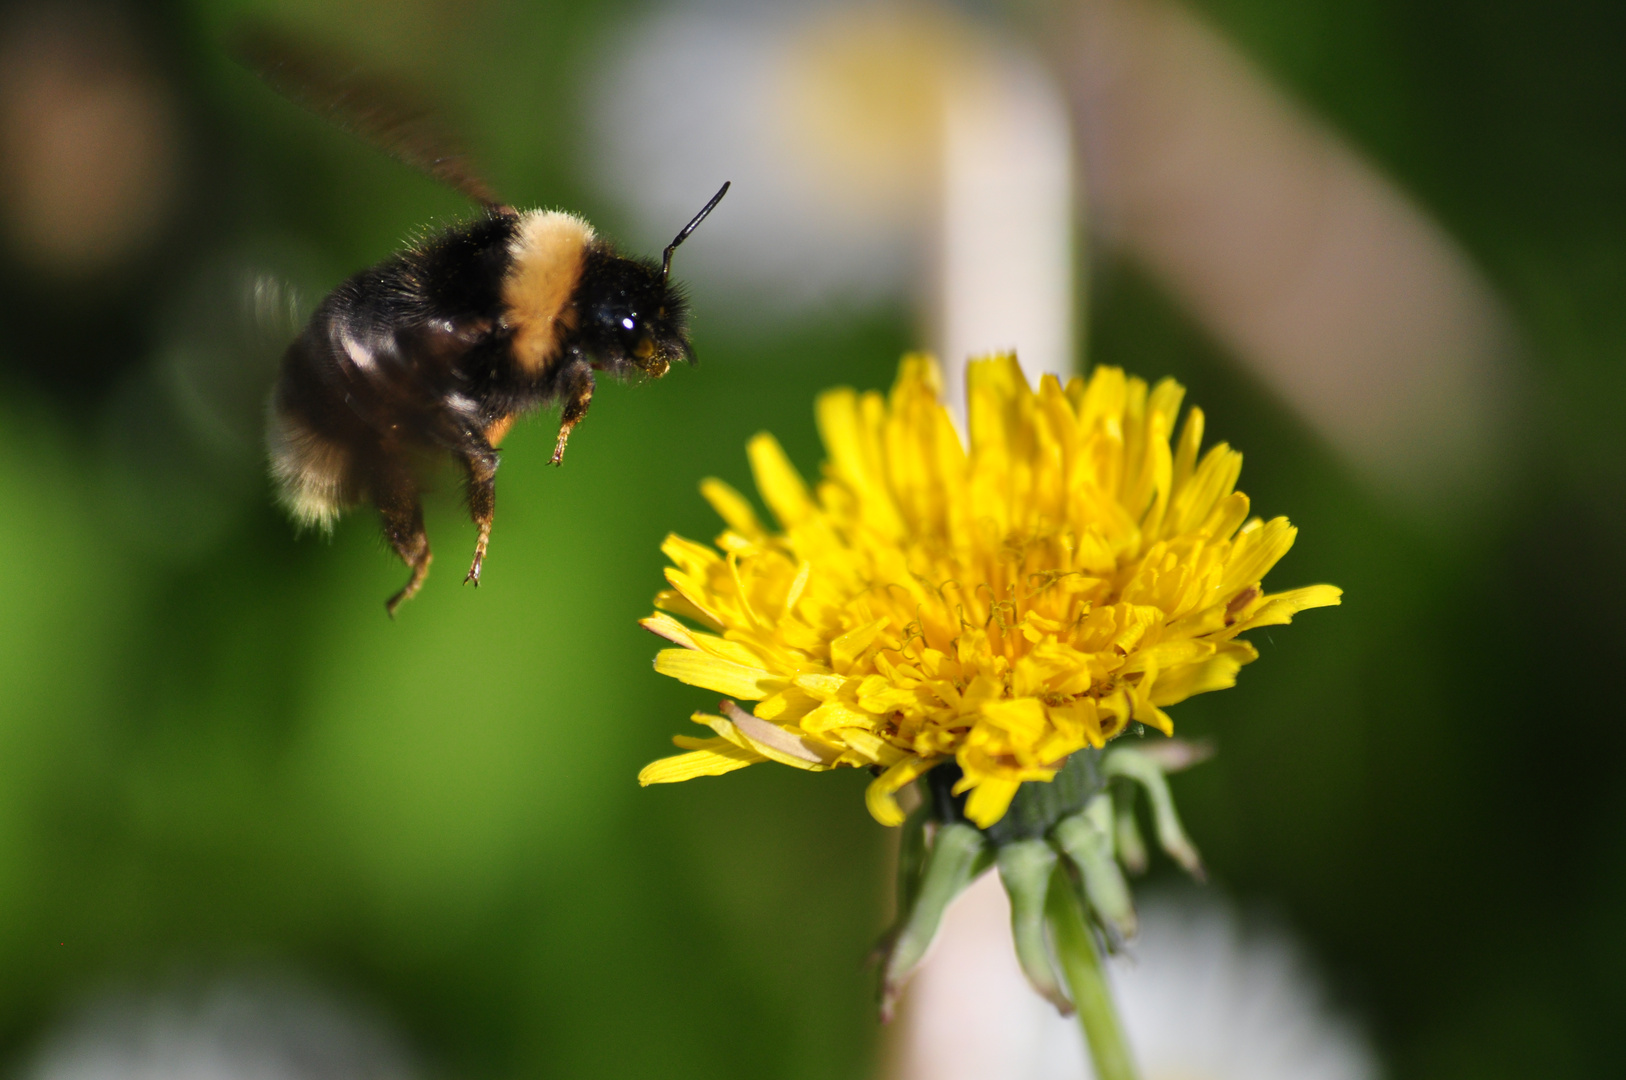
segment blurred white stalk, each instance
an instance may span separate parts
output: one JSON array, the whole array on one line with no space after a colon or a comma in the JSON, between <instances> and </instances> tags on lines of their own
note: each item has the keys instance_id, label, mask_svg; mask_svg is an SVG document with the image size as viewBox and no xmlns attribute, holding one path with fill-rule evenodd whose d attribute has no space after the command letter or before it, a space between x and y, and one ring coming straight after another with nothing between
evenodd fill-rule
<instances>
[{"instance_id":1,"label":"blurred white stalk","mask_svg":"<svg viewBox=\"0 0 1626 1080\"><path fill-rule=\"evenodd\" d=\"M964 364L970 356L1014 349L1031 381L1048 372L1065 380L1075 369L1075 190L1071 128L1064 99L1033 58L986 50L978 58L981 62L945 80L935 290L931 308L931 339L945 366L946 389L958 416L964 414Z\"/></svg>"},{"instance_id":2,"label":"blurred white stalk","mask_svg":"<svg viewBox=\"0 0 1626 1080\"><path fill-rule=\"evenodd\" d=\"M683 273L703 290L704 309L780 327L787 312L911 296L925 315L925 338L956 371L966 354L1015 346L1029 372L1068 370L1075 355L1073 221L1084 221L1085 168L1098 247L1118 248L1147 269L1217 342L1382 494L1436 519L1492 485L1517 391L1511 332L1495 295L1453 238L1348 142L1304 109L1204 21L1173 0L1089 0L1055 4L1031 44L1051 59L1048 73L1012 43L942 4L762 2L744 9L720 0L698 0L617 31L614 57L596 65L593 127L604 185L641 209L648 243L660 243L724 177L736 180L727 210L707 223L708 242L684 253ZM1135 368L1135 356L1105 358Z\"/></svg>"},{"instance_id":3,"label":"blurred white stalk","mask_svg":"<svg viewBox=\"0 0 1626 1080\"><path fill-rule=\"evenodd\" d=\"M1152 272L1237 359L1297 412L1374 486L1436 515L1491 478L1513 389L1511 336L1497 298L1456 243L1373 164L1291 99L1206 22L1170 0L1085 0L1058 7L1041 37L1068 92L1096 209L1109 242L1121 246Z\"/></svg>"},{"instance_id":4,"label":"blurred white stalk","mask_svg":"<svg viewBox=\"0 0 1626 1080\"><path fill-rule=\"evenodd\" d=\"M1243 933L1232 913L1211 890L1191 890L1141 901L1142 931L1130 953L1109 964L1121 1016L1145 1080L1375 1080L1378 1063L1358 1031L1327 1010L1313 972L1291 940L1282 933ZM1018 968L1010 935L1008 899L995 874L987 874L949 908L936 946L904 998L883 1074L891 1080L1086 1080L1093 1075L1076 1025L1035 994Z\"/></svg>"}]
</instances>

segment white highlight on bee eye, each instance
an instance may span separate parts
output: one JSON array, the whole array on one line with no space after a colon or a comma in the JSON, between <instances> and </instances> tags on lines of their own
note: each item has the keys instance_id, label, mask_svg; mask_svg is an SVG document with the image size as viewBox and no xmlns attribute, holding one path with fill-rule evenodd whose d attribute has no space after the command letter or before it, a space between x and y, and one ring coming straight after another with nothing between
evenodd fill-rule
<instances>
[{"instance_id":1,"label":"white highlight on bee eye","mask_svg":"<svg viewBox=\"0 0 1626 1080\"><path fill-rule=\"evenodd\" d=\"M631 330L635 328L635 321L630 316L622 319L622 324L625 329Z\"/></svg>"}]
</instances>

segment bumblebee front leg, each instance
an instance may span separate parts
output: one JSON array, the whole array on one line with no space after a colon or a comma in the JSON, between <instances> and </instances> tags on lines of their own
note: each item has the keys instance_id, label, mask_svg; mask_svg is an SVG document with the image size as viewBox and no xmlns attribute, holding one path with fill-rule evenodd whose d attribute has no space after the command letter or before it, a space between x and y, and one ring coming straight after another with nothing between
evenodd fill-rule
<instances>
[{"instance_id":1,"label":"bumblebee front leg","mask_svg":"<svg viewBox=\"0 0 1626 1080\"><path fill-rule=\"evenodd\" d=\"M478 530L476 546L471 566L465 578L465 584L472 583L478 586L494 517L495 495L494 480L499 462L498 454L482 438L481 447L468 449L461 455L467 474L467 497L470 515Z\"/></svg>"},{"instance_id":2,"label":"bumblebee front leg","mask_svg":"<svg viewBox=\"0 0 1626 1080\"><path fill-rule=\"evenodd\" d=\"M577 359L564 368L559 375L557 385L557 396L562 402L561 422L555 450L549 464L560 465L571 430L584 418L590 405L594 389L594 380L591 368L587 360Z\"/></svg>"}]
</instances>

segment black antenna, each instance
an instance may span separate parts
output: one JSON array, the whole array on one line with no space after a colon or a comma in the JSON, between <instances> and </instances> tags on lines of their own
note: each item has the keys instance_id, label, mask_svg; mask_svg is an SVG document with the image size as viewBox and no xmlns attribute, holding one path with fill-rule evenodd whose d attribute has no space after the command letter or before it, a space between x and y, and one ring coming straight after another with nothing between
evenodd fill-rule
<instances>
[{"instance_id":1,"label":"black antenna","mask_svg":"<svg viewBox=\"0 0 1626 1080\"><path fill-rule=\"evenodd\" d=\"M703 221L719 203L731 186L731 182L725 182L718 191L699 212L677 235L663 252L662 271L663 286L668 279L671 260L674 251Z\"/></svg>"}]
</instances>

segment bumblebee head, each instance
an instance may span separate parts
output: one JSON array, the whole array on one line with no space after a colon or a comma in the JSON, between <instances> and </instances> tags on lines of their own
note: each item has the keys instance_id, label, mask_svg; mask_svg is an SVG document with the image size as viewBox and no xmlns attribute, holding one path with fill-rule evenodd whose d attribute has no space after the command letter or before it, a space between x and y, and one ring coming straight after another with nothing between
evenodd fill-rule
<instances>
[{"instance_id":1,"label":"bumblebee head","mask_svg":"<svg viewBox=\"0 0 1626 1080\"><path fill-rule=\"evenodd\" d=\"M636 370L654 378L661 377L676 360L695 360L687 329L687 302L680 287L669 278L673 253L718 204L731 185L725 184L664 250L661 263L621 256L605 245L589 249L577 293L581 338L596 367L618 373Z\"/></svg>"},{"instance_id":2,"label":"bumblebee head","mask_svg":"<svg viewBox=\"0 0 1626 1080\"><path fill-rule=\"evenodd\" d=\"M606 248L590 253L577 291L579 341L595 367L618 375L638 372L657 378L665 374L673 362L694 356L687 335L687 303L680 290L664 280L658 267L650 261L623 257Z\"/></svg>"}]
</instances>

